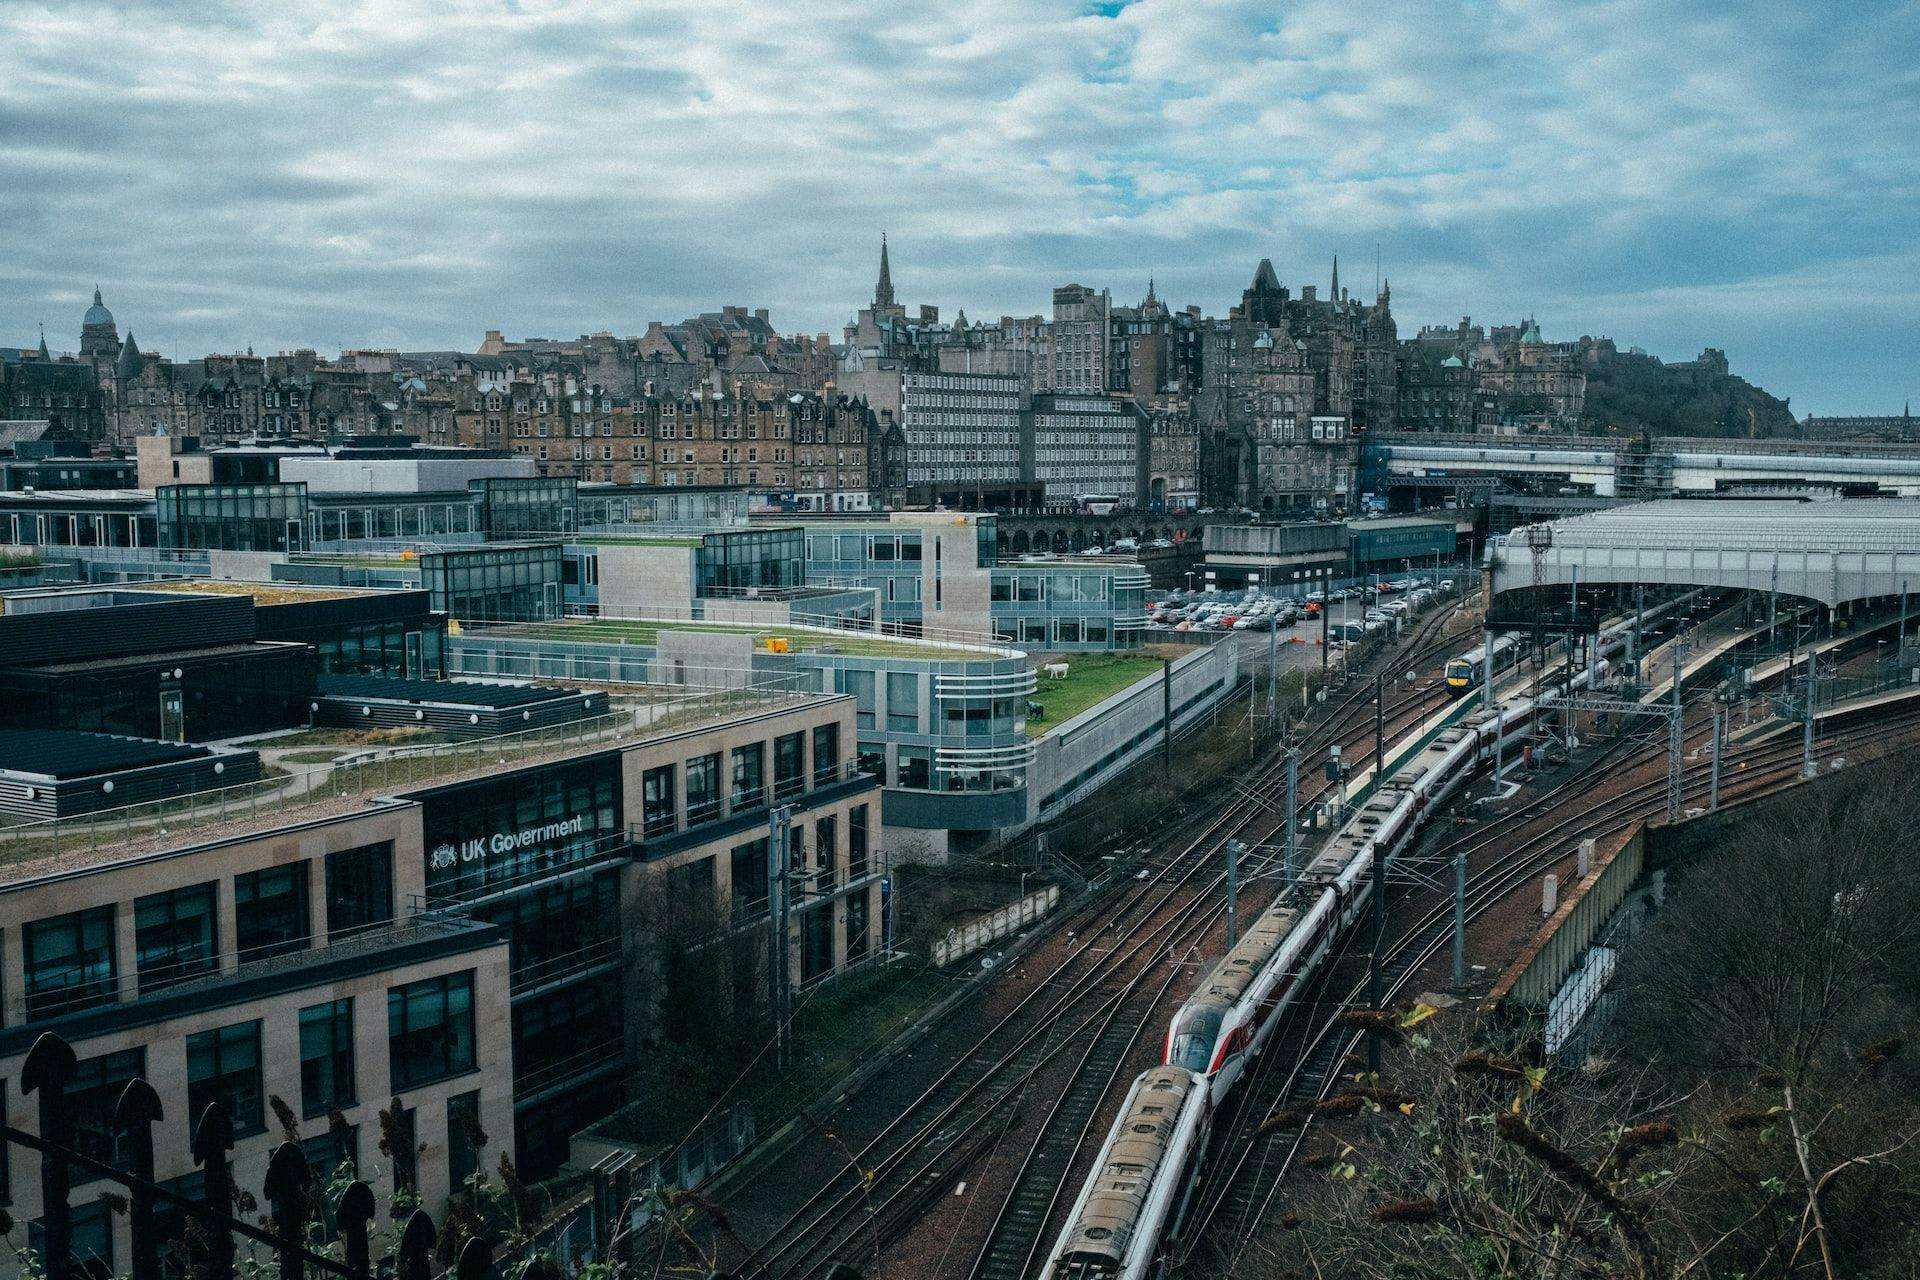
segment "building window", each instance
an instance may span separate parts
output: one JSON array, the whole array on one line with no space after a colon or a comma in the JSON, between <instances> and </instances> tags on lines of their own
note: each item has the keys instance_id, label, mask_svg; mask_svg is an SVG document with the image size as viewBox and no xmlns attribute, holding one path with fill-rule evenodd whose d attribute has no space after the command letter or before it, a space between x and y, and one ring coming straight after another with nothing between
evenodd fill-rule
<instances>
[{"instance_id":1,"label":"building window","mask_svg":"<svg viewBox=\"0 0 1920 1280\"><path fill-rule=\"evenodd\" d=\"M918 674L891 672L887 677L888 727L890 731L917 733L920 729L920 715L919 700L920 680Z\"/></svg>"},{"instance_id":2,"label":"building window","mask_svg":"<svg viewBox=\"0 0 1920 1280\"><path fill-rule=\"evenodd\" d=\"M261 1023L256 1020L187 1036L189 1130L196 1126L207 1107L217 1100L223 1103L229 1112L236 1139L264 1132L264 1117L260 1038Z\"/></svg>"},{"instance_id":3,"label":"building window","mask_svg":"<svg viewBox=\"0 0 1920 1280\"><path fill-rule=\"evenodd\" d=\"M135 903L136 959L140 987L144 991L158 989L175 982L215 971L218 967L215 884L209 883L138 898Z\"/></svg>"},{"instance_id":4,"label":"building window","mask_svg":"<svg viewBox=\"0 0 1920 1280\"><path fill-rule=\"evenodd\" d=\"M109 1207L105 1200L97 1200L87 1204L74 1206L71 1211L69 1256L74 1274L87 1280L111 1280L115 1273L113 1262L113 1228ZM34 1220L29 1231L29 1246L42 1260L47 1256L43 1220Z\"/></svg>"},{"instance_id":5,"label":"building window","mask_svg":"<svg viewBox=\"0 0 1920 1280\"><path fill-rule=\"evenodd\" d=\"M26 1006L29 1017L42 1017L112 1002L118 993L114 932L115 906L107 905L27 924L23 931Z\"/></svg>"},{"instance_id":6,"label":"building window","mask_svg":"<svg viewBox=\"0 0 1920 1280\"><path fill-rule=\"evenodd\" d=\"M765 787L764 743L754 743L734 748L731 754L731 780L730 807L735 810L755 807L766 802Z\"/></svg>"},{"instance_id":7,"label":"building window","mask_svg":"<svg viewBox=\"0 0 1920 1280\"><path fill-rule=\"evenodd\" d=\"M831 782L838 776L838 723L828 723L813 727L812 734L814 780L816 785L824 785Z\"/></svg>"},{"instance_id":8,"label":"building window","mask_svg":"<svg viewBox=\"0 0 1920 1280\"><path fill-rule=\"evenodd\" d=\"M850 879L858 879L868 874L869 840L868 819L870 806L860 805L849 810L848 837L848 874Z\"/></svg>"},{"instance_id":9,"label":"building window","mask_svg":"<svg viewBox=\"0 0 1920 1280\"><path fill-rule=\"evenodd\" d=\"M769 841L766 836L733 848L731 852L731 897L733 917L736 923L753 918L767 908L769 893L770 859Z\"/></svg>"},{"instance_id":10,"label":"building window","mask_svg":"<svg viewBox=\"0 0 1920 1280\"><path fill-rule=\"evenodd\" d=\"M646 770L643 776L643 838L654 839L669 835L677 830L678 821L675 794L675 765L668 764Z\"/></svg>"},{"instance_id":11,"label":"building window","mask_svg":"<svg viewBox=\"0 0 1920 1280\"><path fill-rule=\"evenodd\" d=\"M473 974L469 971L416 982L388 991L391 1087L395 1093L474 1070L475 1066Z\"/></svg>"},{"instance_id":12,"label":"building window","mask_svg":"<svg viewBox=\"0 0 1920 1280\"><path fill-rule=\"evenodd\" d=\"M128 1081L145 1076L145 1048L136 1048L97 1056L79 1062L65 1092L71 1106L73 1143L76 1150L99 1161L118 1167L125 1167L113 1120L115 1109ZM86 1168L74 1167L74 1183L90 1181L94 1176Z\"/></svg>"},{"instance_id":13,"label":"building window","mask_svg":"<svg viewBox=\"0 0 1920 1280\"><path fill-rule=\"evenodd\" d=\"M816 893L830 893L837 884L838 851L837 842L837 819L833 814L819 817L815 825L815 866L817 874L812 885Z\"/></svg>"},{"instance_id":14,"label":"building window","mask_svg":"<svg viewBox=\"0 0 1920 1280\"><path fill-rule=\"evenodd\" d=\"M468 1182L480 1169L482 1153L488 1138L481 1127L479 1090L454 1096L448 1100L448 1152L450 1189L456 1193L466 1191Z\"/></svg>"},{"instance_id":15,"label":"building window","mask_svg":"<svg viewBox=\"0 0 1920 1280\"><path fill-rule=\"evenodd\" d=\"M721 810L720 783L720 755L713 753L686 761L686 793L689 826L718 818Z\"/></svg>"},{"instance_id":16,"label":"building window","mask_svg":"<svg viewBox=\"0 0 1920 1280\"><path fill-rule=\"evenodd\" d=\"M353 1002L351 998L333 1001L302 1009L299 1016L302 1103L304 1117L311 1118L324 1114L331 1109L348 1107L356 1102L353 1012Z\"/></svg>"},{"instance_id":17,"label":"building window","mask_svg":"<svg viewBox=\"0 0 1920 1280\"><path fill-rule=\"evenodd\" d=\"M392 845L390 841L328 853L325 865L327 905L327 926L330 937L338 937L392 922L393 916Z\"/></svg>"},{"instance_id":18,"label":"building window","mask_svg":"<svg viewBox=\"0 0 1920 1280\"><path fill-rule=\"evenodd\" d=\"M774 791L776 800L784 800L800 794L805 790L805 736L801 731L775 737L774 743Z\"/></svg>"},{"instance_id":19,"label":"building window","mask_svg":"<svg viewBox=\"0 0 1920 1280\"><path fill-rule=\"evenodd\" d=\"M236 948L243 963L304 949L310 939L310 918L308 898L308 862L301 862L237 876L234 883Z\"/></svg>"}]
</instances>

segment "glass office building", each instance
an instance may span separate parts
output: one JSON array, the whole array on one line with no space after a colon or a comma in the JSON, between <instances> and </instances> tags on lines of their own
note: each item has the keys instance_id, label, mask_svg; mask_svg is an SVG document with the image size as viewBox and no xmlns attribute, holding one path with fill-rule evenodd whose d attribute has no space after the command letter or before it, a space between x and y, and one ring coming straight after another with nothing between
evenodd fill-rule
<instances>
[{"instance_id":1,"label":"glass office building","mask_svg":"<svg viewBox=\"0 0 1920 1280\"><path fill-rule=\"evenodd\" d=\"M793 588L806 584L806 537L798 527L722 531L703 535L696 557L697 592L701 596L732 594L752 588Z\"/></svg>"},{"instance_id":2,"label":"glass office building","mask_svg":"<svg viewBox=\"0 0 1920 1280\"><path fill-rule=\"evenodd\" d=\"M524 621L557 618L562 612L562 549L557 542L513 545L493 544L472 548L435 551L420 555L421 583L431 593L431 608L461 621Z\"/></svg>"},{"instance_id":3,"label":"glass office building","mask_svg":"<svg viewBox=\"0 0 1920 1280\"><path fill-rule=\"evenodd\" d=\"M163 548L293 552L305 549L309 497L305 483L285 484L181 485L160 486L155 490L158 543Z\"/></svg>"},{"instance_id":4,"label":"glass office building","mask_svg":"<svg viewBox=\"0 0 1920 1280\"><path fill-rule=\"evenodd\" d=\"M494 477L470 481L469 486L480 508L480 523L487 536L494 538L553 534L575 529L578 506L577 485L574 479L557 477L523 478Z\"/></svg>"}]
</instances>

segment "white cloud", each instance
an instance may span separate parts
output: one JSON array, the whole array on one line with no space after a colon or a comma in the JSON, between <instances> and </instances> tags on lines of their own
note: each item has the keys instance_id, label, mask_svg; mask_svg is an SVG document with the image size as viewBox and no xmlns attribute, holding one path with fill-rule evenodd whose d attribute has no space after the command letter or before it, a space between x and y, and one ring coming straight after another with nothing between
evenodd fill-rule
<instances>
[{"instance_id":1,"label":"white cloud","mask_svg":"<svg viewBox=\"0 0 1920 1280\"><path fill-rule=\"evenodd\" d=\"M1138 0L1109 19L1062 0L988 0L965 6L524 0L101 1L0 7L0 287L15 331L63 314L99 277L127 325L188 350L372 341L471 346L485 327L552 334L641 325L734 301L768 305L787 328L835 329L869 290L878 230L891 232L902 293L981 316L1044 310L1049 286L1073 276L1129 296L1156 272L1163 296L1223 311L1265 254L1289 276L1320 281L1335 250L1357 263L1379 244L1403 324L1532 309L1570 329L1646 324L1621 339L1689 348L1721 340L1731 300L1780 298L1777 282L1833 274L1826 302L1912 330L1911 295L1843 267L1911 237L1920 215L1920 151L1905 124L1920 103L1920 11L1892 1L1855 7L1847 24L1786 0L1693 10L1648 0L1259 3ZM1873 380L1826 352L1843 333L1784 340L1797 315L1784 306L1737 326L1757 335L1755 377L1791 390L1841 375L1861 407L1902 397L1913 364Z\"/></svg>"}]
</instances>

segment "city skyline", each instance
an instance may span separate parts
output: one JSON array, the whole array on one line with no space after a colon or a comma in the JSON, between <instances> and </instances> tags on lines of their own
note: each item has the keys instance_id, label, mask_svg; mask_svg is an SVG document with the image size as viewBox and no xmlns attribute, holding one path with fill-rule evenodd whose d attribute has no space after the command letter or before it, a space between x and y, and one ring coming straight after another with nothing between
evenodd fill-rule
<instances>
[{"instance_id":1,"label":"city skyline","mask_svg":"<svg viewBox=\"0 0 1920 1280\"><path fill-rule=\"evenodd\" d=\"M68 347L96 283L149 351L476 347L487 329L560 338L605 328L621 335L729 303L767 307L782 331L835 334L869 294L878 232L891 233L900 299L982 319L1045 312L1051 288L1074 281L1134 302L1152 276L1163 300L1223 314L1263 256L1290 282L1323 280L1335 252L1364 292L1378 256L1404 327L1536 315L1549 338L1606 334L1671 360L1722 347L1736 370L1808 413L1891 412L1912 396L1910 334L1920 302L1918 151L1894 123L1920 93L1911 69L1920 20L1908 6L1866 7L1842 27L1793 6L1754 4L1705 18L1632 2L1539 12L1468 5L1364 13L1306 3L1277 22L1259 6L1192 9L1144 0L1124 5L1011 5L902 19L859 4L741 15L672 5L531 11L476 2L448 25L439 6L20 6L0 15L0 212L16 232L0 259L7 342Z\"/></svg>"}]
</instances>

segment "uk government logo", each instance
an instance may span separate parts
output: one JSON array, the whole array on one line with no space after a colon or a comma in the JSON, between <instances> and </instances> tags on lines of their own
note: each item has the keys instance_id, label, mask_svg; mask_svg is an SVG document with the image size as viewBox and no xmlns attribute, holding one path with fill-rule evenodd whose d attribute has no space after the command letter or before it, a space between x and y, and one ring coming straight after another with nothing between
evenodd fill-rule
<instances>
[{"instance_id":1,"label":"uk government logo","mask_svg":"<svg viewBox=\"0 0 1920 1280\"><path fill-rule=\"evenodd\" d=\"M480 860L490 854L499 855L585 832L587 817L581 815L556 822L525 828L515 832L498 832L489 837L468 839L459 843L443 843L435 847L428 856L430 869L439 870Z\"/></svg>"}]
</instances>

